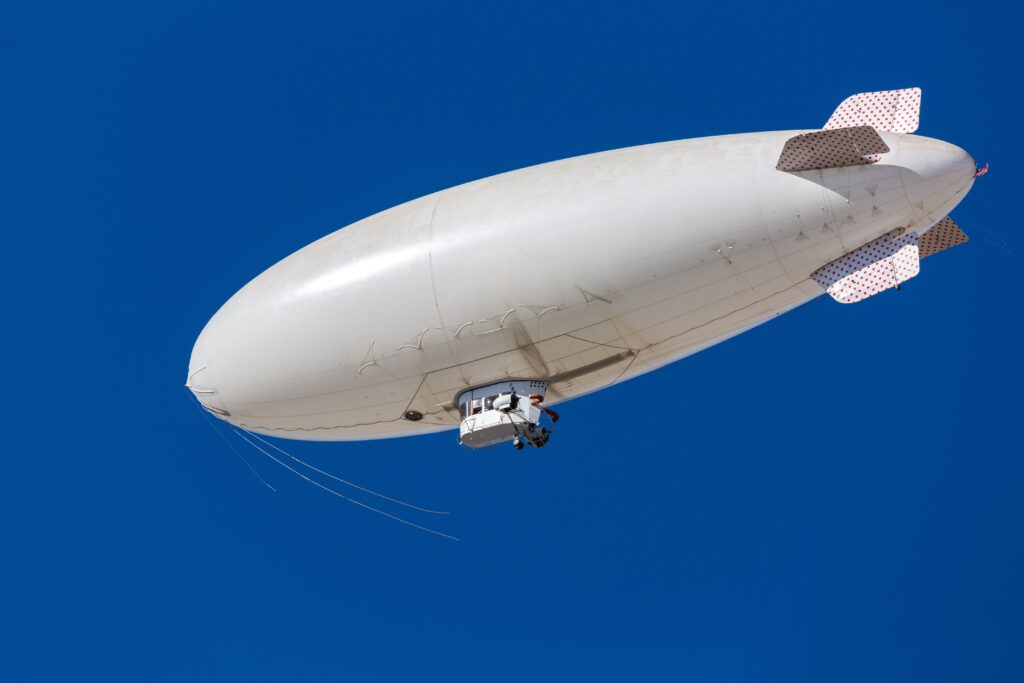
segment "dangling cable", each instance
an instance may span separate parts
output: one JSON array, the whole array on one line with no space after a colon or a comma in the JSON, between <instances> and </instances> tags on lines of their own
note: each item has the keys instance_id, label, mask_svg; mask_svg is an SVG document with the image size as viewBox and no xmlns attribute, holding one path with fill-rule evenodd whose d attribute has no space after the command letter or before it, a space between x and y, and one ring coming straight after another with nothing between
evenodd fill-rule
<instances>
[{"instance_id":1,"label":"dangling cable","mask_svg":"<svg viewBox=\"0 0 1024 683\"><path fill-rule=\"evenodd\" d=\"M258 480L272 492L276 492L276 489L264 480L260 475L244 457L213 423L206 412L200 405L197 399L189 392L190 397L198 410L212 430L216 433L246 466Z\"/></svg>"},{"instance_id":2,"label":"dangling cable","mask_svg":"<svg viewBox=\"0 0 1024 683\"><path fill-rule=\"evenodd\" d=\"M983 237L984 241L1010 255L1014 254L1008 247L1008 242L999 234L979 224L972 222L964 221L963 224L970 228L977 228L987 233L998 240L998 243Z\"/></svg>"},{"instance_id":3,"label":"dangling cable","mask_svg":"<svg viewBox=\"0 0 1024 683\"><path fill-rule=\"evenodd\" d=\"M247 430L243 430L253 438L285 455L295 462L309 469L327 477L361 491L380 498L421 512L440 515L449 515L450 513L446 511L437 511L417 506L399 499L393 498L366 488L349 481L343 479L303 461L276 445Z\"/></svg>"},{"instance_id":4,"label":"dangling cable","mask_svg":"<svg viewBox=\"0 0 1024 683\"><path fill-rule=\"evenodd\" d=\"M314 480L298 471L260 447L237 430L233 430L238 436L259 451L286 469L315 486L322 489L335 496L385 517L428 533L455 541L459 541L459 538L425 527L378 509L342 494Z\"/></svg>"}]
</instances>

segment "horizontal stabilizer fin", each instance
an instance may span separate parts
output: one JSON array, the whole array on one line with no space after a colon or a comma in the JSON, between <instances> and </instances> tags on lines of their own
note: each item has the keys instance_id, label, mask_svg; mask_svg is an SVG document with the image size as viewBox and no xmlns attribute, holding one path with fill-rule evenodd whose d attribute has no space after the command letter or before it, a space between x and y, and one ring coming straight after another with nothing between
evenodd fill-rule
<instances>
[{"instance_id":1,"label":"horizontal stabilizer fin","mask_svg":"<svg viewBox=\"0 0 1024 683\"><path fill-rule=\"evenodd\" d=\"M777 163L777 170L791 172L859 165L874 163L874 159L865 158L866 155L882 154L888 152L889 148L874 129L869 125L820 131L798 135L787 140Z\"/></svg>"},{"instance_id":2,"label":"horizontal stabilizer fin","mask_svg":"<svg viewBox=\"0 0 1024 683\"><path fill-rule=\"evenodd\" d=\"M834 129L865 125L871 126L878 130L901 133L912 133L917 130L919 124L921 97L921 88L906 89L861 93L849 97L840 104L823 128Z\"/></svg>"},{"instance_id":3,"label":"horizontal stabilizer fin","mask_svg":"<svg viewBox=\"0 0 1024 683\"><path fill-rule=\"evenodd\" d=\"M920 273L917 233L900 234L902 229L897 229L847 254L815 271L811 277L827 291L833 299L842 303L855 303L887 289L895 287Z\"/></svg>"},{"instance_id":4,"label":"horizontal stabilizer fin","mask_svg":"<svg viewBox=\"0 0 1024 683\"><path fill-rule=\"evenodd\" d=\"M922 235L919 239L919 258L925 258L939 252L964 243L968 241L968 237L948 215Z\"/></svg>"}]
</instances>

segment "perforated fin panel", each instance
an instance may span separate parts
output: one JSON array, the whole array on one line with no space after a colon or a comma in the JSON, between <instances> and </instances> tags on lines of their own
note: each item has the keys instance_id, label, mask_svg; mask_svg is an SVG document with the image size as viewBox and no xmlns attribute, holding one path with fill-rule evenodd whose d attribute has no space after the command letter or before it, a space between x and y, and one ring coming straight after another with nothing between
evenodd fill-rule
<instances>
[{"instance_id":1,"label":"perforated fin panel","mask_svg":"<svg viewBox=\"0 0 1024 683\"><path fill-rule=\"evenodd\" d=\"M859 248L815 271L811 277L823 287L833 299L841 303L855 303L887 289L892 288L918 274L920 269L919 262L918 239L916 233L910 233L899 236L894 231Z\"/></svg>"},{"instance_id":2,"label":"perforated fin panel","mask_svg":"<svg viewBox=\"0 0 1024 683\"><path fill-rule=\"evenodd\" d=\"M939 252L964 243L968 241L968 237L951 218L947 216L940 221L918 239L919 253L919 258L925 258Z\"/></svg>"},{"instance_id":3,"label":"perforated fin panel","mask_svg":"<svg viewBox=\"0 0 1024 683\"><path fill-rule=\"evenodd\" d=\"M821 131L798 135L788 139L785 144L776 167L780 171L792 172L841 167L874 163L875 159L864 158L867 156L888 152L889 148L874 129L870 125Z\"/></svg>"},{"instance_id":4,"label":"perforated fin panel","mask_svg":"<svg viewBox=\"0 0 1024 683\"><path fill-rule=\"evenodd\" d=\"M906 89L861 93L849 97L840 104L823 128L834 129L864 125L869 125L878 130L901 133L913 133L919 126L921 95L921 88Z\"/></svg>"}]
</instances>

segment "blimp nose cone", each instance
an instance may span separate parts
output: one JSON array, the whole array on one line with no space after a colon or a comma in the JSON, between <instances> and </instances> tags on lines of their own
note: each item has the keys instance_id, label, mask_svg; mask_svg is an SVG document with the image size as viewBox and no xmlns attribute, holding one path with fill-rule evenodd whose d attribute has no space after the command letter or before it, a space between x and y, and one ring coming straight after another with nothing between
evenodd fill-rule
<instances>
[{"instance_id":1,"label":"blimp nose cone","mask_svg":"<svg viewBox=\"0 0 1024 683\"><path fill-rule=\"evenodd\" d=\"M208 329L204 329L197 340L191 356L185 385L200 403L211 412L221 417L225 417L229 415L218 390L210 358L211 354Z\"/></svg>"},{"instance_id":2,"label":"blimp nose cone","mask_svg":"<svg viewBox=\"0 0 1024 683\"><path fill-rule=\"evenodd\" d=\"M973 184L976 168L974 157L961 148L945 141L919 136L904 136L900 143L900 157L899 164L902 168L902 176L908 199L920 210L936 216L944 216L962 200Z\"/></svg>"}]
</instances>

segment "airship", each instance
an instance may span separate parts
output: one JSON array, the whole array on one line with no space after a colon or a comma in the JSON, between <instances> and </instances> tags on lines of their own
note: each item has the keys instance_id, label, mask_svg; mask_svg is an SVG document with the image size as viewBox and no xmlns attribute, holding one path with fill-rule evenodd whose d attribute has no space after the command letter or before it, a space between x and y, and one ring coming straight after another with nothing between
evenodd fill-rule
<instances>
[{"instance_id":1,"label":"airship","mask_svg":"<svg viewBox=\"0 0 1024 683\"><path fill-rule=\"evenodd\" d=\"M458 429L460 444L475 449L509 441L516 447L547 445L559 416L551 406L654 370L735 336L824 294L849 305L893 289L920 273L920 260L968 240L949 216L982 171L968 153L953 144L917 135L922 90L911 88L856 94L843 101L821 129L735 134L636 146L545 163L472 182L412 200L335 231L278 262L235 293L204 326L192 350L186 385L206 410L239 429L268 436L325 441L379 439Z\"/></svg>"}]
</instances>

